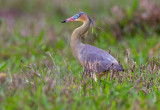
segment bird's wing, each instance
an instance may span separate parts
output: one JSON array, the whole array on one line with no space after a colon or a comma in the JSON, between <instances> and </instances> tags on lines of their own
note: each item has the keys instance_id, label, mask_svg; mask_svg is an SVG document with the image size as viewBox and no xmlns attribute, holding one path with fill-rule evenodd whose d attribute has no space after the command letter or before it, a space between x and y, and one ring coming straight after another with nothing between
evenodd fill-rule
<instances>
[{"instance_id":1,"label":"bird's wing","mask_svg":"<svg viewBox=\"0 0 160 110\"><path fill-rule=\"evenodd\" d=\"M119 71L119 69L121 69L123 68L119 66L122 66L120 65L119 64L110 54L103 50L93 46L89 45L85 45L83 49L81 51L81 56L80 60L83 66L85 66L89 65L91 69L99 73L101 72L108 71L112 65Z\"/></svg>"}]
</instances>

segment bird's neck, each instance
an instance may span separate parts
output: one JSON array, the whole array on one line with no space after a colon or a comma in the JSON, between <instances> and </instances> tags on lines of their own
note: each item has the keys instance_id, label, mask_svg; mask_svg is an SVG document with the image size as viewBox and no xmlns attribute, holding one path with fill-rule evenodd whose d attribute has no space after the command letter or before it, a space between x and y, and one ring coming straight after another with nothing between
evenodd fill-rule
<instances>
[{"instance_id":1,"label":"bird's neck","mask_svg":"<svg viewBox=\"0 0 160 110\"><path fill-rule=\"evenodd\" d=\"M83 45L81 41L81 37L84 36L84 35L88 30L90 26L90 24L91 24L89 20L88 20L84 22L83 25L74 30L72 34L70 43L72 54L76 57L77 52L79 47L82 45Z\"/></svg>"}]
</instances>

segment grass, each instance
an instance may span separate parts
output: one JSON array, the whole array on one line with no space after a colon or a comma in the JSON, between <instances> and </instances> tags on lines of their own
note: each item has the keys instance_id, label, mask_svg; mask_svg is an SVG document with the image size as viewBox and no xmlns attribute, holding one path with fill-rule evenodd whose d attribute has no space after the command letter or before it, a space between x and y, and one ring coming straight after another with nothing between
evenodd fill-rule
<instances>
[{"instance_id":1,"label":"grass","mask_svg":"<svg viewBox=\"0 0 160 110\"><path fill-rule=\"evenodd\" d=\"M99 3L96 1L88 1L89 5L84 0L75 2L76 1L71 1L65 5L58 1L52 1L48 0L47 2L41 1L25 1L22 3L17 0L10 4L9 1L3 1L5 4L0 6L0 22L1 20L0 27L0 102L1 110L31 110L68 109L86 109L90 110L99 109L125 110L132 109L141 110L160 109L160 80L159 76L160 72L160 64L158 61L159 54L157 49L154 54L154 58L149 56L149 52L160 40L160 35L149 29L148 35L137 27L138 32L133 34L133 36L129 33L124 35L121 41L117 40L115 36L108 30L106 20L105 22L105 17L112 16L110 9L115 5L119 5L121 3L114 1L107 1L107 7L105 6L106 0ZM121 73L113 73L112 71L103 78L101 82L94 82L88 75L82 78L82 73L83 71L81 66L71 54L69 45L70 37L72 30L81 24L73 23L63 24L59 23L66 18L69 17L78 12L82 9L89 14L96 24L97 27L101 27L101 29L96 28L94 32L89 31L89 37L82 40L85 42L103 49L107 51L111 50L111 54L120 61L125 69L125 72ZM121 0L124 4L120 6L127 10L131 3L124 0ZM129 9L131 14L136 9ZM69 7L72 2L73 8ZM135 1L133 5L137 5ZM1 14L4 10L5 14Z\"/></svg>"}]
</instances>

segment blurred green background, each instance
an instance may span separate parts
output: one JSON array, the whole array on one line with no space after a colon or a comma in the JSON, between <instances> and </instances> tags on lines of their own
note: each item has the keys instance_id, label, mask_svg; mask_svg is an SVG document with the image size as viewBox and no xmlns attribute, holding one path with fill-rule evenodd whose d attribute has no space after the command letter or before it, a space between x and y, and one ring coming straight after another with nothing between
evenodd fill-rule
<instances>
[{"instance_id":1,"label":"blurred green background","mask_svg":"<svg viewBox=\"0 0 160 110\"><path fill-rule=\"evenodd\" d=\"M72 0L25 0L1 0L0 7L0 88L0 103L2 110L23 109L75 109L147 109L158 109L160 104L160 87L159 83L160 63L160 56L159 52L160 46L160 0L87 0L89 1L83 0L78 1ZM83 42L90 44L111 52L112 55L121 62L125 69L122 82L119 84L117 77L111 81L108 79L101 82L108 87L105 88L89 79L88 81L81 80L82 67L71 54L69 42L72 31L82 24L77 22L62 24L61 21L81 11L86 12L94 22L95 26L90 28L87 38L83 38ZM136 73L137 77L133 77Z\"/></svg>"}]
</instances>

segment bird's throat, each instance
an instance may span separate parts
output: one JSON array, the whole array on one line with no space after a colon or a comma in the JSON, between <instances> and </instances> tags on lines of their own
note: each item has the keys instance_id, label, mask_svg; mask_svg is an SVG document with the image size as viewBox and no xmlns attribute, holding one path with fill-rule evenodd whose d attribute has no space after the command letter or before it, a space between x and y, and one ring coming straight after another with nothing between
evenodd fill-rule
<instances>
[{"instance_id":1,"label":"bird's throat","mask_svg":"<svg viewBox=\"0 0 160 110\"><path fill-rule=\"evenodd\" d=\"M83 25L74 30L72 34L70 44L72 53L74 57L76 57L78 53L78 51L82 50L80 49L83 44L81 41L81 37L85 35L85 34L88 30L90 26L90 24L91 24L89 20L88 20L84 22Z\"/></svg>"}]
</instances>

